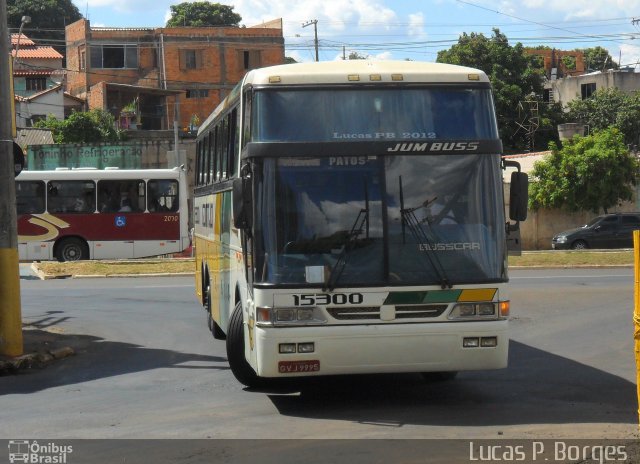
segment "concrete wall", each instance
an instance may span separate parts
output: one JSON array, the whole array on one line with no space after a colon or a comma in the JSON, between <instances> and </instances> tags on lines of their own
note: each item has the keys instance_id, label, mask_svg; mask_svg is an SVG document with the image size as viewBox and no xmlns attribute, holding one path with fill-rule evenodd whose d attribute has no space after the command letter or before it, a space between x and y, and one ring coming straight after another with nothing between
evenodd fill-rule
<instances>
[{"instance_id":1,"label":"concrete wall","mask_svg":"<svg viewBox=\"0 0 640 464\"><path fill-rule=\"evenodd\" d=\"M528 212L527 220L520 223L522 246L522 250L546 250L551 249L551 241L553 236L560 232L587 224L592 218L605 213L601 212L597 214L589 211L571 212L555 209L551 210L547 209L542 209L534 212L530 210ZM640 207L634 202L626 202L619 206L608 210L608 213L640 211ZM506 209L506 215L508 218L509 183L504 183L504 190Z\"/></svg>"},{"instance_id":2,"label":"concrete wall","mask_svg":"<svg viewBox=\"0 0 640 464\"><path fill-rule=\"evenodd\" d=\"M31 101L16 101L16 123L17 127L31 127L31 116L45 116L52 115L60 120L64 120L64 97L61 85L58 89L45 93Z\"/></svg>"},{"instance_id":3,"label":"concrete wall","mask_svg":"<svg viewBox=\"0 0 640 464\"><path fill-rule=\"evenodd\" d=\"M640 73L611 70L603 73L595 73L572 77L568 77L554 81L552 83L555 102L560 102L565 105L572 100L582 98L581 85L595 83L597 91L608 88L616 88L624 92L630 93L640 89Z\"/></svg>"}]
</instances>

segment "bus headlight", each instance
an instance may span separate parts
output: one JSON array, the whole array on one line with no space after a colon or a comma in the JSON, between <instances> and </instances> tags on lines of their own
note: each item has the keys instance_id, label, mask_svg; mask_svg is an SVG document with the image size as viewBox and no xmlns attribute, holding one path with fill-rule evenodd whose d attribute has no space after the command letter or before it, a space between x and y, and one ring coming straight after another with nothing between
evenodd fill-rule
<instances>
[{"instance_id":1,"label":"bus headlight","mask_svg":"<svg viewBox=\"0 0 640 464\"><path fill-rule=\"evenodd\" d=\"M294 309L278 309L275 311L276 315L276 322L290 322L295 320L295 318L296 314Z\"/></svg>"},{"instance_id":2,"label":"bus headlight","mask_svg":"<svg viewBox=\"0 0 640 464\"><path fill-rule=\"evenodd\" d=\"M476 303L460 303L455 305L449 314L448 319L453 320L471 320L494 319L500 316L505 317L503 309L503 301L497 304L493 302L480 302ZM502 314L497 314L497 305L499 305ZM508 308L507 310L507 316L508 314Z\"/></svg>"},{"instance_id":3,"label":"bus headlight","mask_svg":"<svg viewBox=\"0 0 640 464\"><path fill-rule=\"evenodd\" d=\"M276 326L299 325L312 325L323 324L327 322L318 308L284 308L256 307L256 324L259 326Z\"/></svg>"},{"instance_id":4,"label":"bus headlight","mask_svg":"<svg viewBox=\"0 0 640 464\"><path fill-rule=\"evenodd\" d=\"M495 305L492 303L479 303L477 306L479 316L491 316L495 315Z\"/></svg>"}]
</instances>

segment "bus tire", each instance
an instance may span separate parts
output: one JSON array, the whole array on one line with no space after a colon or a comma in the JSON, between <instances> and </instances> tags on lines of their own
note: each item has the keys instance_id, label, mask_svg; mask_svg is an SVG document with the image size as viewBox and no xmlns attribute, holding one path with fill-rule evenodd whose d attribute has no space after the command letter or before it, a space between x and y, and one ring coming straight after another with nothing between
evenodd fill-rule
<instances>
[{"instance_id":1,"label":"bus tire","mask_svg":"<svg viewBox=\"0 0 640 464\"><path fill-rule=\"evenodd\" d=\"M211 292L211 288L208 284L206 291L206 303L207 321L208 327L212 334L214 339L221 340L226 340L226 335L215 321L213 318L211 307L212 303Z\"/></svg>"},{"instance_id":2,"label":"bus tire","mask_svg":"<svg viewBox=\"0 0 640 464\"><path fill-rule=\"evenodd\" d=\"M61 262L70 261L86 260L89 259L89 252L87 243L82 239L75 237L68 237L59 241L56 246L55 256L57 260Z\"/></svg>"},{"instance_id":3,"label":"bus tire","mask_svg":"<svg viewBox=\"0 0 640 464\"><path fill-rule=\"evenodd\" d=\"M242 303L238 302L230 318L226 343L227 356L231 371L236 379L241 383L250 388L263 386L263 381L257 375L245 358L244 331Z\"/></svg>"}]
</instances>

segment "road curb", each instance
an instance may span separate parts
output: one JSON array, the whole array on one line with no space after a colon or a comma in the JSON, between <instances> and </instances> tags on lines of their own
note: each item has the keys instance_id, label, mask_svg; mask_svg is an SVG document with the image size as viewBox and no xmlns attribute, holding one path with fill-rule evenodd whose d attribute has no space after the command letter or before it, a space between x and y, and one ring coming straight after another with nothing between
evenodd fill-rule
<instances>
[{"instance_id":1,"label":"road curb","mask_svg":"<svg viewBox=\"0 0 640 464\"><path fill-rule=\"evenodd\" d=\"M51 363L56 360L62 359L76 354L72 347L65 346L60 348L38 352L30 353L7 359L0 359L0 375L5 375L19 372L20 371L33 368L41 368Z\"/></svg>"}]
</instances>

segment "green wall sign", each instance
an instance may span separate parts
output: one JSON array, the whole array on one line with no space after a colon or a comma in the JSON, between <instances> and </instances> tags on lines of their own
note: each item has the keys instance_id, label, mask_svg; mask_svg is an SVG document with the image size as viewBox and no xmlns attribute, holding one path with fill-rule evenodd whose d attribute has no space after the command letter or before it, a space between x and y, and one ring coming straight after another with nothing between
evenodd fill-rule
<instances>
[{"instance_id":1,"label":"green wall sign","mask_svg":"<svg viewBox=\"0 0 640 464\"><path fill-rule=\"evenodd\" d=\"M26 170L32 171L47 170L52 170L58 167L76 168L91 167L102 169L106 167L117 167L123 169L140 169L142 164L142 153L143 145L138 143L122 143L118 144L61 144L32 146L28 147Z\"/></svg>"}]
</instances>

